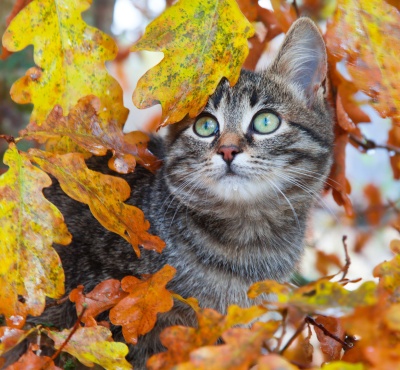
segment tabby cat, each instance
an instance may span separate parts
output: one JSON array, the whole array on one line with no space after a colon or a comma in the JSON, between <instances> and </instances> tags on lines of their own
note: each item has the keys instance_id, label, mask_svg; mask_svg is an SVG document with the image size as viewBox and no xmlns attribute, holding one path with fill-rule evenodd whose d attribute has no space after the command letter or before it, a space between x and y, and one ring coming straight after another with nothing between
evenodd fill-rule
<instances>
[{"instance_id":1,"label":"tabby cat","mask_svg":"<svg viewBox=\"0 0 400 370\"><path fill-rule=\"evenodd\" d=\"M331 164L333 115L326 99L326 84L327 62L324 42L317 28L309 19L301 18L291 27L275 60L266 70L259 73L243 71L236 85L231 88L226 80L222 81L201 114L193 119L189 118L169 127L166 137L151 142L151 150L163 160L163 166L155 175L141 168L125 177L132 187L132 193L128 202L142 209L151 224L150 232L161 237L167 244L162 254L143 249L139 260L124 239L104 229L92 216L88 207L69 198L55 185L46 191L46 195L63 213L74 240L69 247L56 247L61 258L66 275L66 292L83 283L87 292L100 282L106 279L157 272L167 263L178 270L168 288L185 297L195 296L202 306L225 312L228 305L237 304L244 306L251 304L246 295L247 288L254 282L266 279L288 280L296 268L302 255L305 230L309 212L322 188ZM171 312L160 315L155 330L141 338L137 346L131 348L129 359L137 369L144 368L148 356L163 350L158 338L159 332L166 326L175 324L196 325L192 310L177 302ZM62 327L71 326L76 320L75 308L70 302L48 310L45 318ZM108 173L104 158L88 160L88 165L93 169Z\"/></svg>"}]
</instances>

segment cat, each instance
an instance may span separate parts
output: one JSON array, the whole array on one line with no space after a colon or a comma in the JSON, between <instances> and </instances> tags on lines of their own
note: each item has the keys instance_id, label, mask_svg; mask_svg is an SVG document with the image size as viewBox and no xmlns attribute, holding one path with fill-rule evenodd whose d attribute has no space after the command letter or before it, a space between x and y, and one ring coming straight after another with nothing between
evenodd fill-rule
<instances>
[{"instance_id":1,"label":"cat","mask_svg":"<svg viewBox=\"0 0 400 370\"><path fill-rule=\"evenodd\" d=\"M152 140L149 147L164 163L155 175L142 168L124 177L132 187L132 193L127 203L140 207L151 224L150 232L161 237L167 244L162 254L142 249L140 260L136 257L131 246L122 238L106 230L95 220L86 206L67 197L56 183L44 194L60 209L73 236L72 245L56 247L65 269L67 293L81 283L87 292L100 282L110 278L121 279L125 276L154 273L167 264L174 266L178 272L167 288L185 297L197 297L201 306L215 309L223 314L231 303L246 306L252 304L245 294L252 283L268 279L287 281L296 269L302 255L307 218L329 172L332 158L334 116L327 99L327 60L324 42L317 27L308 18L300 18L290 28L276 57L270 66L260 72L242 71L238 82L232 88L226 79L222 80L200 115L195 118L187 118L169 127L165 138ZM138 370L144 368L148 357L164 350L157 336L165 326L182 324L191 326L196 325L192 310L177 301L171 312L159 315L155 330L139 339L139 343L131 348L128 358ZM43 317L60 327L71 327L77 318L73 303L67 302L59 306L48 309ZM95 170L114 175L107 167L105 158L93 158L88 161L88 166ZM117 332L117 340L123 338Z\"/></svg>"}]
</instances>

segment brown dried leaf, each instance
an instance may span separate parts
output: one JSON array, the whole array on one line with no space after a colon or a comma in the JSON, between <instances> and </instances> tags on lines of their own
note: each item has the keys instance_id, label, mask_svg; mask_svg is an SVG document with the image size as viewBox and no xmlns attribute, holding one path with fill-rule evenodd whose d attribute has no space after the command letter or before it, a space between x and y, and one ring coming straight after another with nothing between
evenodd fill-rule
<instances>
[{"instance_id":1,"label":"brown dried leaf","mask_svg":"<svg viewBox=\"0 0 400 370\"><path fill-rule=\"evenodd\" d=\"M335 360L339 360L341 356L342 346L339 342L328 336L324 334L324 332L315 325L314 329L321 346L321 349L324 354L325 361L330 362ZM345 338L345 332L340 322L337 318L324 316L318 316L314 319L317 323L323 325L329 332L342 340L346 339Z\"/></svg>"},{"instance_id":2,"label":"brown dried leaf","mask_svg":"<svg viewBox=\"0 0 400 370\"><path fill-rule=\"evenodd\" d=\"M69 299L76 304L77 315L79 316L85 306L85 310L80 320L87 326L96 326L97 324L95 318L101 313L115 306L121 299L125 298L128 294L122 290L120 281L113 279L109 279L98 284L92 291L85 295L83 292L84 287L81 285L70 292Z\"/></svg>"}]
</instances>

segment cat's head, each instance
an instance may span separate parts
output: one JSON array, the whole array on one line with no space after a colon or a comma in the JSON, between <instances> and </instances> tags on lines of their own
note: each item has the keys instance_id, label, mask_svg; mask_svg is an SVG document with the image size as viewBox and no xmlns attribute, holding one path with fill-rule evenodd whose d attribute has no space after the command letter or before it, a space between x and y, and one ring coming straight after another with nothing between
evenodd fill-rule
<instances>
[{"instance_id":1,"label":"cat's head","mask_svg":"<svg viewBox=\"0 0 400 370\"><path fill-rule=\"evenodd\" d=\"M173 193L187 203L205 200L213 202L255 203L273 197L295 197L298 193L310 194L320 191L330 167L333 136L332 130L333 122L332 112L326 100L326 84L327 60L324 42L316 26L308 18L302 18L295 22L287 34L275 60L266 70L258 73L243 70L236 86L230 87L226 79L222 81L201 114L195 119L188 118L170 128L167 140L168 146L165 164L168 184Z\"/></svg>"}]
</instances>

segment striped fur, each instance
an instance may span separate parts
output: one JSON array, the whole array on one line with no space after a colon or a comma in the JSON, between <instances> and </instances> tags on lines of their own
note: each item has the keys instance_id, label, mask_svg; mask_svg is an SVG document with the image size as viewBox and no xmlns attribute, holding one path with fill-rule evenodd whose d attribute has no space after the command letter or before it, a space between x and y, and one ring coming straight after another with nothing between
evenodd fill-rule
<instances>
[{"instance_id":1,"label":"striped fur","mask_svg":"<svg viewBox=\"0 0 400 370\"><path fill-rule=\"evenodd\" d=\"M250 305L246 292L251 283L266 279L287 280L296 268L302 255L304 234L308 215L322 188L330 167L333 137L332 128L333 116L324 96L324 83L326 71L326 56L323 41L318 31L311 21L302 18L292 27L276 60L269 69L260 73L243 71L237 84L231 88L227 81L222 81L203 111L216 117L220 126L220 133L210 138L199 138L193 131L194 119L187 119L169 128L168 134L163 142L152 143L153 149L164 161L164 165L155 176L141 169L125 177L132 186L132 194L128 202L142 208L151 225L151 231L165 240L167 247L162 254L143 250L141 261L136 258L131 247L121 238L105 230L95 221L86 207L65 196L58 186L53 186L46 194L62 210L74 239L70 247L56 247L64 264L67 291L82 283L88 291L104 279L155 272L167 263L176 267L177 273L169 288L185 297L193 296L199 299L201 305L225 312L229 304ZM167 325L178 324L195 325L193 313L178 302L171 312L160 316L155 331L143 337L130 354L130 359L137 369L143 368L147 357L163 349L156 335ZM270 135L258 135L250 127L255 114L263 108L277 113L283 119L280 128ZM71 303L47 311L45 318L60 326L72 325L77 316ZM223 144L238 146L240 150L229 167L218 152ZM93 159L88 162L91 167L108 173L104 160Z\"/></svg>"}]
</instances>

